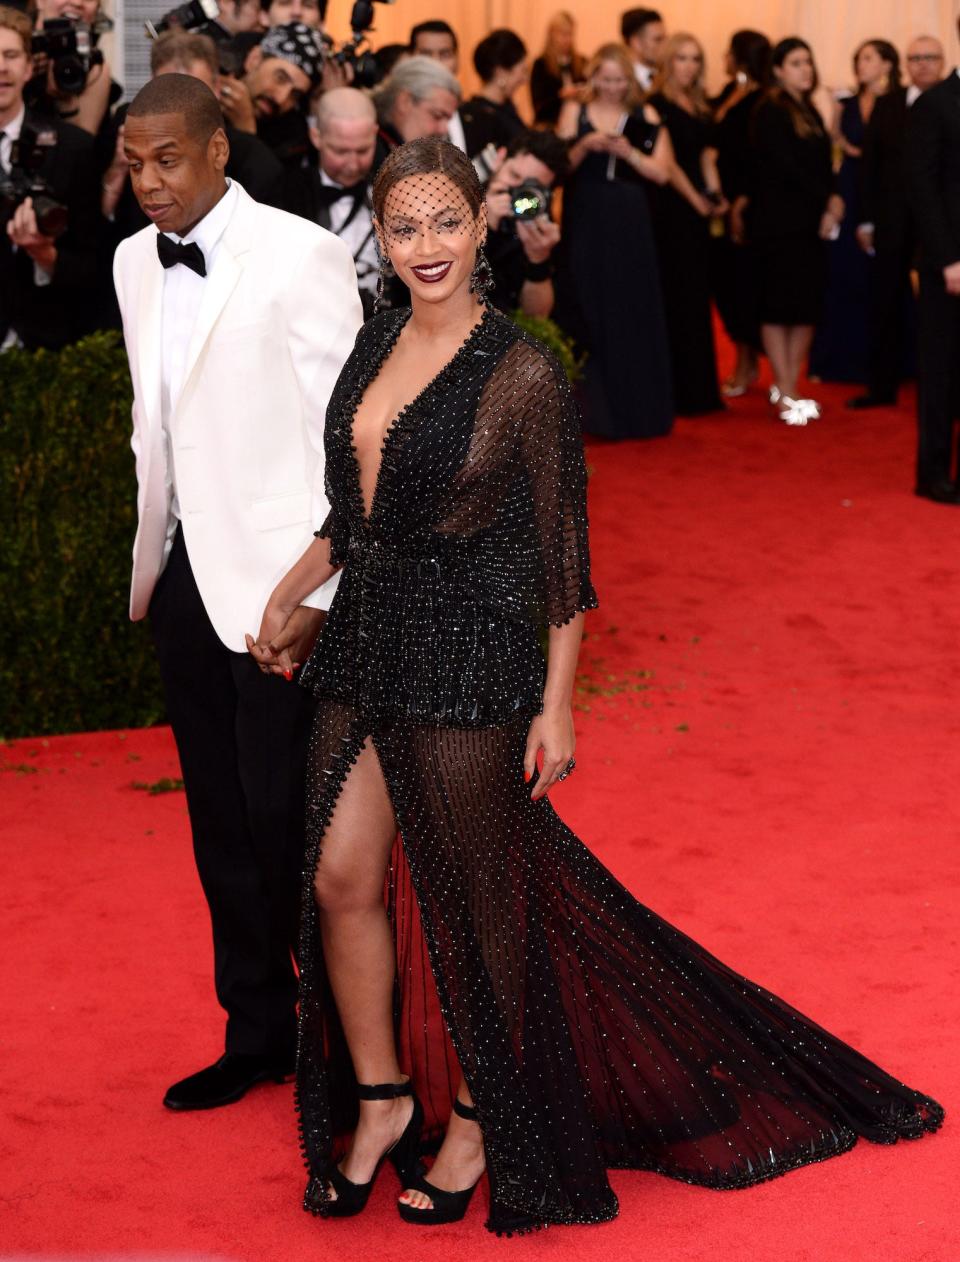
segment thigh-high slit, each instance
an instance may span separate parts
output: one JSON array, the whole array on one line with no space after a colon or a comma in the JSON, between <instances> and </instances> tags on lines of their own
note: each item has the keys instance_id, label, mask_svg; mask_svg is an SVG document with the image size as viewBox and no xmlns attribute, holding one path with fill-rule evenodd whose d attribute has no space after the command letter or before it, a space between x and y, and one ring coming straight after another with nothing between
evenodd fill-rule
<instances>
[{"instance_id":1,"label":"thigh-high slit","mask_svg":"<svg viewBox=\"0 0 960 1262\"><path fill-rule=\"evenodd\" d=\"M310 752L307 853L304 871L298 1097L305 1157L310 1173L305 1207L323 1213L327 1172L341 1154L358 1115L353 1071L326 980L313 889L325 833L339 794L367 738L371 736L400 828L384 891L396 941L398 968L394 1013L400 1060L424 1101L429 1135L436 1136L445 1122L461 1068L480 1115L493 1197L499 1207L537 1223L599 1222L614 1216L618 1206L605 1172L614 1167L645 1169L715 1189L743 1187L847 1150L861 1137L886 1144L937 1128L943 1116L940 1105L901 1083L768 991L739 975L634 899L559 819L546 799L532 803L521 769L529 717L496 727L466 729L393 720L370 729L350 706L320 696Z\"/></svg>"}]
</instances>

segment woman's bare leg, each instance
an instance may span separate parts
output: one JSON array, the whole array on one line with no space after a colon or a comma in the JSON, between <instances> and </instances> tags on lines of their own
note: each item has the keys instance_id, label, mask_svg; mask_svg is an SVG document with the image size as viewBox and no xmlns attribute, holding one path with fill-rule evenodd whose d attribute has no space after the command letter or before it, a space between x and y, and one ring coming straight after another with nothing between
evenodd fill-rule
<instances>
[{"instance_id":1,"label":"woman's bare leg","mask_svg":"<svg viewBox=\"0 0 960 1262\"><path fill-rule=\"evenodd\" d=\"M800 377L806 366L814 334L814 327L809 325L798 325L789 328L787 342L790 367L795 387L797 387Z\"/></svg>"},{"instance_id":2,"label":"woman's bare leg","mask_svg":"<svg viewBox=\"0 0 960 1262\"><path fill-rule=\"evenodd\" d=\"M370 1084L401 1081L403 1076L398 1063L392 1020L393 985L396 966L393 940L384 905L384 880L397 826L377 755L369 739L348 775L323 838L315 885L325 964L358 1082ZM353 1182L367 1183L382 1153L402 1134L414 1107L410 1096L384 1101L360 1101L359 1123L349 1152L340 1165L342 1173Z\"/></svg>"},{"instance_id":3,"label":"woman's bare leg","mask_svg":"<svg viewBox=\"0 0 960 1262\"><path fill-rule=\"evenodd\" d=\"M436 1159L428 1174L428 1181L439 1188L449 1191L464 1190L476 1182L482 1174L485 1166L481 1132L478 1124L452 1112L445 1137ZM433 1203L427 1193L414 1189L405 1189L399 1199L415 1208L423 1209L430 1208ZM456 1097L465 1105L471 1106L473 1101L462 1076Z\"/></svg>"},{"instance_id":4,"label":"woman's bare leg","mask_svg":"<svg viewBox=\"0 0 960 1262\"><path fill-rule=\"evenodd\" d=\"M788 326L764 324L761 331L764 350L771 364L774 383L784 395L794 397L797 386L797 379L790 347L790 336L791 330Z\"/></svg>"}]
</instances>

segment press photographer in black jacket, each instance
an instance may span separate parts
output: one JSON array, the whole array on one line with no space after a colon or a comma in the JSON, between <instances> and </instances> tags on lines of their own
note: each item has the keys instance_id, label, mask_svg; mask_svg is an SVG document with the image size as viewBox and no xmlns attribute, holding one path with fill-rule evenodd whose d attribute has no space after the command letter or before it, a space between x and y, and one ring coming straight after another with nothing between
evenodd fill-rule
<instances>
[{"instance_id":1,"label":"press photographer in black jacket","mask_svg":"<svg viewBox=\"0 0 960 1262\"><path fill-rule=\"evenodd\" d=\"M23 91L32 73L30 21L22 12L0 5L0 261L0 345L60 348L96 327L95 283L100 225L97 172L93 154L94 140L89 134L66 123L38 115L24 106Z\"/></svg>"}]
</instances>

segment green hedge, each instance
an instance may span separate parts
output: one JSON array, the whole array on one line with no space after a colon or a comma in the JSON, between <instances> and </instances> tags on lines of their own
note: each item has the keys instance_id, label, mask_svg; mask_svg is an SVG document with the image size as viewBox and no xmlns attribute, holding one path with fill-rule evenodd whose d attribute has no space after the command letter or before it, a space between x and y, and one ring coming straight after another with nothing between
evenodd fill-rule
<instances>
[{"instance_id":1,"label":"green hedge","mask_svg":"<svg viewBox=\"0 0 960 1262\"><path fill-rule=\"evenodd\" d=\"M131 390L125 353L118 334L98 334L60 352L9 352L0 356L0 540L3 550L0 584L0 736L7 738L45 733L147 725L163 717L163 704L151 640L145 623L130 624L127 615L132 543L136 524L134 462L129 446Z\"/></svg>"},{"instance_id":2,"label":"green hedge","mask_svg":"<svg viewBox=\"0 0 960 1262\"><path fill-rule=\"evenodd\" d=\"M129 444L131 389L125 352L118 333L96 334L60 352L10 352L0 355L0 603L0 739L60 732L150 725L163 718L163 702L157 668L146 623L130 624L127 615L132 543L136 527L135 472ZM580 365L571 343L553 322L516 315L518 322L558 354L570 378L576 378Z\"/></svg>"}]
</instances>

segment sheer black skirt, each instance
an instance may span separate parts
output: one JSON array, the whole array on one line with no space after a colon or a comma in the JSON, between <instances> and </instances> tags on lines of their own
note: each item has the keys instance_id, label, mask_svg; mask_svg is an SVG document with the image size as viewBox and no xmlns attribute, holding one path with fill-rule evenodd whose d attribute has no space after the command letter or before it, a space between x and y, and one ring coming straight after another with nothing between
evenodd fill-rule
<instances>
[{"instance_id":1,"label":"sheer black skirt","mask_svg":"<svg viewBox=\"0 0 960 1262\"><path fill-rule=\"evenodd\" d=\"M606 1169L636 1167L716 1189L741 1188L848 1150L860 1136L883 1144L937 1129L944 1115L939 1104L904 1085L769 992L739 975L634 899L560 820L547 800L531 802L521 769L529 719L498 728L456 729L397 722L373 731L348 705L320 698L312 741L304 886L298 1096L304 1152L310 1175L304 1207L322 1214L329 1168L341 1156L357 1115L355 1080L325 975L313 886L324 834L340 791L368 735L372 738L401 828L384 892L397 943L396 1029L402 1065L425 1103L429 1138L444 1127L458 1079L457 1057L480 1115L491 1183L492 1225L521 1216L526 1224L603 1222L618 1212Z\"/></svg>"}]
</instances>

